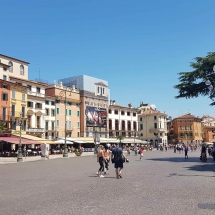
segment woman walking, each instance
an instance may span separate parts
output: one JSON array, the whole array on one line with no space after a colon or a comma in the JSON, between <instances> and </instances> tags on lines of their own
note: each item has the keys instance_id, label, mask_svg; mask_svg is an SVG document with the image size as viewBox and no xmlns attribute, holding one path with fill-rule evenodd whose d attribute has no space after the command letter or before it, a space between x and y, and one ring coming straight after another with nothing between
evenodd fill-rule
<instances>
[{"instance_id":1,"label":"woman walking","mask_svg":"<svg viewBox=\"0 0 215 215\"><path fill-rule=\"evenodd\" d=\"M110 151L107 145L105 145L104 149L105 147L104 154L104 158L105 166L105 170L104 174L108 174L109 166L110 156L112 152L111 153L111 149Z\"/></svg>"},{"instance_id":2,"label":"woman walking","mask_svg":"<svg viewBox=\"0 0 215 215\"><path fill-rule=\"evenodd\" d=\"M97 173L99 177L103 177L105 176L101 173L104 172L104 148L101 144L98 150L97 158L97 162L99 162L100 166L100 167Z\"/></svg>"}]
</instances>

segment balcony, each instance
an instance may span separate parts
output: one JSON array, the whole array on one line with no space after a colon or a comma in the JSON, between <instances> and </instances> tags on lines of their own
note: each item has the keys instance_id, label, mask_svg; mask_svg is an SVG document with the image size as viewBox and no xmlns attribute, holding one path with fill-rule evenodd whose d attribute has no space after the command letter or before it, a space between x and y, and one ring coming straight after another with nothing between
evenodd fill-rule
<instances>
[{"instance_id":1,"label":"balcony","mask_svg":"<svg viewBox=\"0 0 215 215\"><path fill-rule=\"evenodd\" d=\"M43 133L44 132L44 128L29 128L25 130L27 131L25 132L36 133Z\"/></svg>"},{"instance_id":2,"label":"balcony","mask_svg":"<svg viewBox=\"0 0 215 215\"><path fill-rule=\"evenodd\" d=\"M0 115L0 121L12 121L12 117L9 115Z\"/></svg>"},{"instance_id":3,"label":"balcony","mask_svg":"<svg viewBox=\"0 0 215 215\"><path fill-rule=\"evenodd\" d=\"M52 126L48 127L45 127L45 130L48 131L55 131L55 127L54 126L50 127Z\"/></svg>"},{"instance_id":4,"label":"balcony","mask_svg":"<svg viewBox=\"0 0 215 215\"><path fill-rule=\"evenodd\" d=\"M40 97L44 97L45 95L41 93L30 91L28 91L28 95L30 95Z\"/></svg>"},{"instance_id":5,"label":"balcony","mask_svg":"<svg viewBox=\"0 0 215 215\"><path fill-rule=\"evenodd\" d=\"M149 129L149 132L152 133L159 133L157 132L162 133L167 132L167 129L161 128L153 128Z\"/></svg>"}]
</instances>

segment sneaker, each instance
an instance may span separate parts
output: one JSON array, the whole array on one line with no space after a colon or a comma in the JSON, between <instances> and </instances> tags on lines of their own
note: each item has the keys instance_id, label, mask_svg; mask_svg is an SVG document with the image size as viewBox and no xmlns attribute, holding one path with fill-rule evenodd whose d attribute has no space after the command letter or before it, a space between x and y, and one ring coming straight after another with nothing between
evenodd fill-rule
<instances>
[{"instance_id":1,"label":"sneaker","mask_svg":"<svg viewBox=\"0 0 215 215\"><path fill-rule=\"evenodd\" d=\"M104 178L104 175L100 175L99 177Z\"/></svg>"}]
</instances>

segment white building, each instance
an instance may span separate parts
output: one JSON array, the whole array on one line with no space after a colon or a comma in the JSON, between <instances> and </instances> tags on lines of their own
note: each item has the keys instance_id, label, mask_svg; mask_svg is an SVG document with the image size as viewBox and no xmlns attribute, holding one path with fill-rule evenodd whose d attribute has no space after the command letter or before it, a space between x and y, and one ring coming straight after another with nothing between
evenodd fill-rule
<instances>
[{"instance_id":1,"label":"white building","mask_svg":"<svg viewBox=\"0 0 215 215\"><path fill-rule=\"evenodd\" d=\"M45 99L45 114L46 112L45 121L45 139L52 140L56 137L56 132L55 128L56 118L55 111L56 111L55 107L56 103L56 97L52 96L46 96Z\"/></svg>"},{"instance_id":2,"label":"white building","mask_svg":"<svg viewBox=\"0 0 215 215\"><path fill-rule=\"evenodd\" d=\"M109 127L109 137L116 137L121 135L124 137L135 137L137 136L138 126L138 112L139 110L135 108L134 107L133 109L131 104L128 105L128 107L121 106L116 104L115 101L111 101L110 104L108 113Z\"/></svg>"},{"instance_id":3,"label":"white building","mask_svg":"<svg viewBox=\"0 0 215 215\"><path fill-rule=\"evenodd\" d=\"M166 121L167 114L163 113L162 113L159 111L151 109L148 109L148 104L147 107L144 111L143 109L142 111L138 116L138 122L139 126L138 131L138 135L141 140L145 140L150 142L155 146L157 146L157 144L167 144L167 119Z\"/></svg>"}]
</instances>

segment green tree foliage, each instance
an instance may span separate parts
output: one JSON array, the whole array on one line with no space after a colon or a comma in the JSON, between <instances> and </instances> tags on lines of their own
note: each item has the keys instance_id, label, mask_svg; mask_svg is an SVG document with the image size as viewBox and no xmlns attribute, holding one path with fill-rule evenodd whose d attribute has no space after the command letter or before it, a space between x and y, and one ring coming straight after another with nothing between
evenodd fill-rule
<instances>
[{"instance_id":1,"label":"green tree foliage","mask_svg":"<svg viewBox=\"0 0 215 215\"><path fill-rule=\"evenodd\" d=\"M120 146L121 144L121 142L124 138L122 135L120 135L117 137L117 141L118 139L120 142Z\"/></svg>"},{"instance_id":2,"label":"green tree foliage","mask_svg":"<svg viewBox=\"0 0 215 215\"><path fill-rule=\"evenodd\" d=\"M190 63L190 65L193 69L193 71L189 72L180 72L179 75L179 80L180 84L175 85L174 88L178 89L179 94L174 98L184 98L188 99L200 96L208 96L212 101L213 102L209 105L215 105L215 71L214 73L213 68L215 65L215 52L209 52L206 57L198 57L194 58L195 61ZM213 87L213 90L209 90L207 85L205 83L208 79Z\"/></svg>"},{"instance_id":3,"label":"green tree foliage","mask_svg":"<svg viewBox=\"0 0 215 215\"><path fill-rule=\"evenodd\" d=\"M6 125L6 123L2 122L0 122L0 133L2 133L6 131L7 130Z\"/></svg>"}]
</instances>

